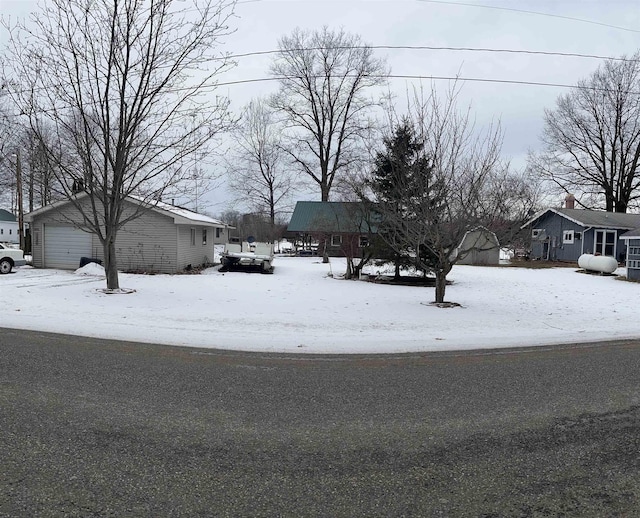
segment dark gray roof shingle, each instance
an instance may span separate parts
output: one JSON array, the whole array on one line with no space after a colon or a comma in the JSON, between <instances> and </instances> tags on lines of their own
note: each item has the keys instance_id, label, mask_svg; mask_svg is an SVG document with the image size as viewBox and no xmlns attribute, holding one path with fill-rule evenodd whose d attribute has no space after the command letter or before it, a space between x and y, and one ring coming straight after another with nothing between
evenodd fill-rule
<instances>
[{"instance_id":1,"label":"dark gray roof shingle","mask_svg":"<svg viewBox=\"0 0 640 518\"><path fill-rule=\"evenodd\" d=\"M593 210L575 209L560 208L555 211L585 226L609 228L626 228L633 229L640 226L640 214L619 213Z\"/></svg>"}]
</instances>

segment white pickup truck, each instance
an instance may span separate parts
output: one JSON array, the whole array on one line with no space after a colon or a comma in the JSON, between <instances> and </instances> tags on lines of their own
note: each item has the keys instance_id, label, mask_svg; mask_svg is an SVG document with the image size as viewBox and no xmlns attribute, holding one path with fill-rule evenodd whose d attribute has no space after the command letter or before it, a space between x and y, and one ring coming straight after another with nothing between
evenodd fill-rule
<instances>
[{"instance_id":1,"label":"white pickup truck","mask_svg":"<svg viewBox=\"0 0 640 518\"><path fill-rule=\"evenodd\" d=\"M7 246L0 243L0 274L7 274L11 272L13 267L17 267L25 265L26 263L24 256L23 250Z\"/></svg>"}]
</instances>

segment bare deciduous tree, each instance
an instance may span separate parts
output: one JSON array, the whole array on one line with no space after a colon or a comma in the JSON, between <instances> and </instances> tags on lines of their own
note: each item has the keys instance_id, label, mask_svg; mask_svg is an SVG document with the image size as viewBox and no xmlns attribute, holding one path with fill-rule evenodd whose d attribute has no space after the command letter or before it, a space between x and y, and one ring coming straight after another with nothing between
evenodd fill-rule
<instances>
[{"instance_id":1,"label":"bare deciduous tree","mask_svg":"<svg viewBox=\"0 0 640 518\"><path fill-rule=\"evenodd\" d=\"M41 4L29 27L19 26L10 27L10 73L19 86L12 91L12 97L25 117L65 195L80 212L82 220L74 222L78 227L97 235L103 247L107 289L119 290L115 242L118 230L191 174L190 162L226 124L227 100L212 96L216 77L229 63L219 52L220 39L230 32L227 24L235 2L224 0L196 0L186 3L169 0L51 0ZM126 207L125 200L136 195L141 202L135 210Z\"/></svg>"},{"instance_id":2,"label":"bare deciduous tree","mask_svg":"<svg viewBox=\"0 0 640 518\"><path fill-rule=\"evenodd\" d=\"M530 229L521 229L522 225L536 213L542 209L547 195L542 179L528 171L520 172L513 172L508 166L502 169L498 168L488 181L483 195L487 220L484 224L496 234L501 246L514 248L526 248L530 246Z\"/></svg>"},{"instance_id":3,"label":"bare deciduous tree","mask_svg":"<svg viewBox=\"0 0 640 518\"><path fill-rule=\"evenodd\" d=\"M234 137L233 148L227 161L228 185L231 191L235 193L237 200L247 206L253 212L265 214L274 230L276 229L276 221L282 210L290 208L290 197L294 188L293 177L287 166L281 144L281 127L277 124L273 113L262 99L256 99L245 108L238 126L233 133ZM271 236L271 241L276 236Z\"/></svg>"},{"instance_id":4,"label":"bare deciduous tree","mask_svg":"<svg viewBox=\"0 0 640 518\"><path fill-rule=\"evenodd\" d=\"M406 148L408 160L397 161L395 166L408 169L400 174L391 175L390 182L395 182L393 198L385 200L384 195L378 200L377 209L381 215L380 235L392 250L412 257L417 269L433 273L436 279L435 303L444 303L447 277L453 266L468 250L456 250L466 232L487 221L486 205L483 193L498 164L501 139L499 127L492 126L484 133L477 132L469 112L461 113L457 107L458 90L455 86L449 90L446 99L442 100L433 88L427 96L422 89L416 91L408 101L407 115L399 118L392 110L389 119L391 123L390 136L403 127L408 133ZM393 142L392 136L387 142Z\"/></svg>"},{"instance_id":5,"label":"bare deciduous tree","mask_svg":"<svg viewBox=\"0 0 640 518\"><path fill-rule=\"evenodd\" d=\"M287 152L298 170L309 177L320 189L321 201L328 201L332 187L339 176L345 170L354 169L354 163L361 159L360 143L370 130L369 110L376 104L367 94L368 89L385 84L387 71L383 61L374 57L371 49L363 44L358 36L349 35L343 31L332 31L325 27L320 31L309 33L297 29L291 35L280 40L280 54L272 65L271 72L280 82L279 92L272 98L271 105L282 113L286 121Z\"/></svg>"},{"instance_id":6,"label":"bare deciduous tree","mask_svg":"<svg viewBox=\"0 0 640 518\"><path fill-rule=\"evenodd\" d=\"M609 211L624 212L640 198L640 52L627 59L607 61L586 80L581 81L571 92L558 98L556 108L545 112L545 125L542 136L545 152L530 157L530 167L550 180L566 193L576 194L579 203L590 208L601 207Z\"/></svg>"}]
</instances>

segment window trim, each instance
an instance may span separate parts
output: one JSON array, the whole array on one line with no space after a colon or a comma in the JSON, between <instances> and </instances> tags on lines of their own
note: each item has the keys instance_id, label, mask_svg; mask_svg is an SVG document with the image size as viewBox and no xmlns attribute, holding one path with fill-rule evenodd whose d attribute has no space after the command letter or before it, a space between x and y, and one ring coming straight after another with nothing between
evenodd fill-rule
<instances>
[{"instance_id":1,"label":"window trim","mask_svg":"<svg viewBox=\"0 0 640 518\"><path fill-rule=\"evenodd\" d=\"M342 235L340 234L332 234L331 237L331 246L333 247L337 247L342 246Z\"/></svg>"},{"instance_id":2,"label":"window trim","mask_svg":"<svg viewBox=\"0 0 640 518\"><path fill-rule=\"evenodd\" d=\"M574 230L564 230L563 233L563 244L574 244L575 240L575 234Z\"/></svg>"},{"instance_id":3,"label":"window trim","mask_svg":"<svg viewBox=\"0 0 640 518\"><path fill-rule=\"evenodd\" d=\"M196 247L196 229L192 227L191 229L190 227L190 246L194 247L195 245Z\"/></svg>"}]
</instances>

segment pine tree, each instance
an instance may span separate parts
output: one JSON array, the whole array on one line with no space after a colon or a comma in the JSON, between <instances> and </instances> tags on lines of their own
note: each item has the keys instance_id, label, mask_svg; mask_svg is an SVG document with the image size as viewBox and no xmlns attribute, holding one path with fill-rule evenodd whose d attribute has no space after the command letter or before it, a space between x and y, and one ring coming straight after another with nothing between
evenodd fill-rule
<instances>
[{"instance_id":1,"label":"pine tree","mask_svg":"<svg viewBox=\"0 0 640 518\"><path fill-rule=\"evenodd\" d=\"M382 216L378 236L391 253L395 266L395 277L399 279L401 267L412 265L426 274L433 263L434 257L431 246L426 237L416 240L416 228L420 228L424 223L422 219L427 215L434 220L439 219L442 197L438 195L438 184L433 180L432 167L429 159L424 152L424 144L417 138L414 127L405 119L384 142L385 150L377 154L370 184L371 189L376 199L378 210Z\"/></svg>"}]
</instances>

